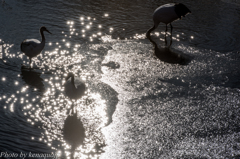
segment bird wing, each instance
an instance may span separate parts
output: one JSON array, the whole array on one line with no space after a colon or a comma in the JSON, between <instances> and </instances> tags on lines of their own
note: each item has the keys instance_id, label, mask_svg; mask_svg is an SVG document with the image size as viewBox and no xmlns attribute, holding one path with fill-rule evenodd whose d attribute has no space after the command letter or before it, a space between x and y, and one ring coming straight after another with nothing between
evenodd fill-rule
<instances>
[{"instance_id":1,"label":"bird wing","mask_svg":"<svg viewBox=\"0 0 240 159\"><path fill-rule=\"evenodd\" d=\"M77 85L77 90L80 90L85 91L85 84L83 83L79 84L81 85Z\"/></svg>"},{"instance_id":2,"label":"bird wing","mask_svg":"<svg viewBox=\"0 0 240 159\"><path fill-rule=\"evenodd\" d=\"M38 46L38 44L42 43L38 40L36 39L28 39L24 40L21 44L21 50L22 52L26 52L26 50L32 50Z\"/></svg>"}]
</instances>

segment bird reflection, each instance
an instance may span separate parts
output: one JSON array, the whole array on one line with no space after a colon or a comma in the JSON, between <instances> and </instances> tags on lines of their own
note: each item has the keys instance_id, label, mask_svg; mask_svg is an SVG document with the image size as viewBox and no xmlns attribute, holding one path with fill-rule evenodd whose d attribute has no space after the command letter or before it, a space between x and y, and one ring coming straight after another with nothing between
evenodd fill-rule
<instances>
[{"instance_id":1,"label":"bird reflection","mask_svg":"<svg viewBox=\"0 0 240 159\"><path fill-rule=\"evenodd\" d=\"M171 39L169 47L168 45L167 47L166 33L165 36L165 47L161 47L159 48L155 41L152 40L149 33L148 35L147 33L147 37L154 46L154 52L157 58L161 60L162 61L173 64L177 64L184 65L188 64L190 61L190 59L186 56L182 55L184 54L179 54L174 52L171 50L170 49L171 43L172 45L172 37Z\"/></svg>"},{"instance_id":2,"label":"bird reflection","mask_svg":"<svg viewBox=\"0 0 240 159\"><path fill-rule=\"evenodd\" d=\"M86 137L85 134L85 129L81 120L77 118L77 114L76 113L72 115L69 115L66 119L64 123L63 132L63 137L66 142L70 145L71 145L71 159L75 158L74 157L74 154L75 150L78 146L83 145L84 138Z\"/></svg>"},{"instance_id":3,"label":"bird reflection","mask_svg":"<svg viewBox=\"0 0 240 159\"><path fill-rule=\"evenodd\" d=\"M36 72L32 70L26 69L23 67L21 69L21 74L22 78L26 83L27 84L33 87L33 88L37 88L38 91L42 93L45 91L44 85L43 83L43 79L39 76L41 76L41 73L40 72Z\"/></svg>"}]
</instances>

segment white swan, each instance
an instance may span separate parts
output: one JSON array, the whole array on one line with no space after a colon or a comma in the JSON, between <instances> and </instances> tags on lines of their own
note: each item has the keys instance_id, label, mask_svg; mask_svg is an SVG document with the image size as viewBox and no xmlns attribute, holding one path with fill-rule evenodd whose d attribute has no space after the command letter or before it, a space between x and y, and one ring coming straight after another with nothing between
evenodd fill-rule
<instances>
[{"instance_id":1,"label":"white swan","mask_svg":"<svg viewBox=\"0 0 240 159\"><path fill-rule=\"evenodd\" d=\"M172 28L171 22L172 22L178 19L181 19L182 15L184 18L188 13L192 13L191 12L184 4L180 3L169 3L171 4L166 4L159 7L155 10L153 14L153 18L154 24L152 28L151 28L147 31L146 36L149 37L151 32L152 31L157 28L160 22L164 23L166 24L166 28L165 32L167 32L167 25L170 24L171 28L171 34L172 36L172 32L173 26Z\"/></svg>"},{"instance_id":2,"label":"white swan","mask_svg":"<svg viewBox=\"0 0 240 159\"><path fill-rule=\"evenodd\" d=\"M35 39L28 39L24 40L21 44L21 51L26 54L25 55L29 57L30 62L29 64L31 68L31 60L32 58L38 56L36 55L40 54L43 49L45 45L45 37L43 33L45 31L46 31L51 34L53 34L47 30L44 26L40 28L40 32L42 39L41 43L39 40Z\"/></svg>"}]
</instances>

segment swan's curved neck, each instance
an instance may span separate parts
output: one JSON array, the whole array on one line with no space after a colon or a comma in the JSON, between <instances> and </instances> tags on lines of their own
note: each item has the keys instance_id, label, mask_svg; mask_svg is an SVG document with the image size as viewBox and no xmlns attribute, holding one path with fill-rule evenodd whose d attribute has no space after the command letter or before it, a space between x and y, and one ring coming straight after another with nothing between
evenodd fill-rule
<instances>
[{"instance_id":1,"label":"swan's curved neck","mask_svg":"<svg viewBox=\"0 0 240 159\"><path fill-rule=\"evenodd\" d=\"M147 31L146 36L151 42L150 38L151 40L150 34L154 29L155 31L156 26L155 28L155 25Z\"/></svg>"},{"instance_id":2,"label":"swan's curved neck","mask_svg":"<svg viewBox=\"0 0 240 159\"><path fill-rule=\"evenodd\" d=\"M74 80L74 76L71 76L71 83L75 86Z\"/></svg>"},{"instance_id":3,"label":"swan's curved neck","mask_svg":"<svg viewBox=\"0 0 240 159\"><path fill-rule=\"evenodd\" d=\"M147 31L146 35L149 40L154 46L156 49L157 47L157 46L156 42L151 39L150 32L155 29L155 25Z\"/></svg>"},{"instance_id":4,"label":"swan's curved neck","mask_svg":"<svg viewBox=\"0 0 240 159\"><path fill-rule=\"evenodd\" d=\"M42 39L41 43L45 43L45 38L44 34L42 30L40 30L40 32Z\"/></svg>"}]
</instances>

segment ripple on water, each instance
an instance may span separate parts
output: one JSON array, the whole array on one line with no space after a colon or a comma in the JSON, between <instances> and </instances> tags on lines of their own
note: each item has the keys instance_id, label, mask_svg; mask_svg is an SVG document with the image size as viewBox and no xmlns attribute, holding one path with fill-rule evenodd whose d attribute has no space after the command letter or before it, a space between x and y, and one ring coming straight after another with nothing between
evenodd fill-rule
<instances>
[{"instance_id":1,"label":"ripple on water","mask_svg":"<svg viewBox=\"0 0 240 159\"><path fill-rule=\"evenodd\" d=\"M91 155L97 158L102 152L107 151L103 155L107 158L170 158L182 158L186 157L193 158L205 157L210 158L222 158L238 154L239 134L238 114L239 96L239 74L238 65L239 57L234 51L239 48L238 28L239 24L239 9L237 3L229 0L227 4L220 1L185 1L193 13L182 20L174 23L173 40L172 49L194 56L192 61L188 66L171 65L154 58L151 44L145 38L145 32L152 25L151 14L158 4L141 0L137 5L132 1L124 1L120 2L112 1L93 1L72 2L68 1L50 2L18 1L14 2L11 0L1 5L0 10L3 15L0 25L3 30L0 35L2 46L0 46L0 88L1 119L0 146L2 151L15 152L28 151L43 152L56 152L64 157L70 156L71 148L71 143L65 141L62 131L64 127L64 122L69 118L68 111L72 103L64 94L62 86L64 75L68 72L72 72L85 80L88 86L88 93L74 105L78 113L76 119L79 127L84 127L86 136L82 143L76 148L75 155L85 158ZM44 25L55 34L46 36L47 43L42 54L33 60L36 69L30 75L36 77L36 83L32 83L29 78L25 77L28 72L20 71L21 64L28 65L28 60L19 50L19 43L28 35L39 40L38 27ZM152 35L159 40L161 46L163 42L164 24Z\"/></svg>"}]
</instances>

